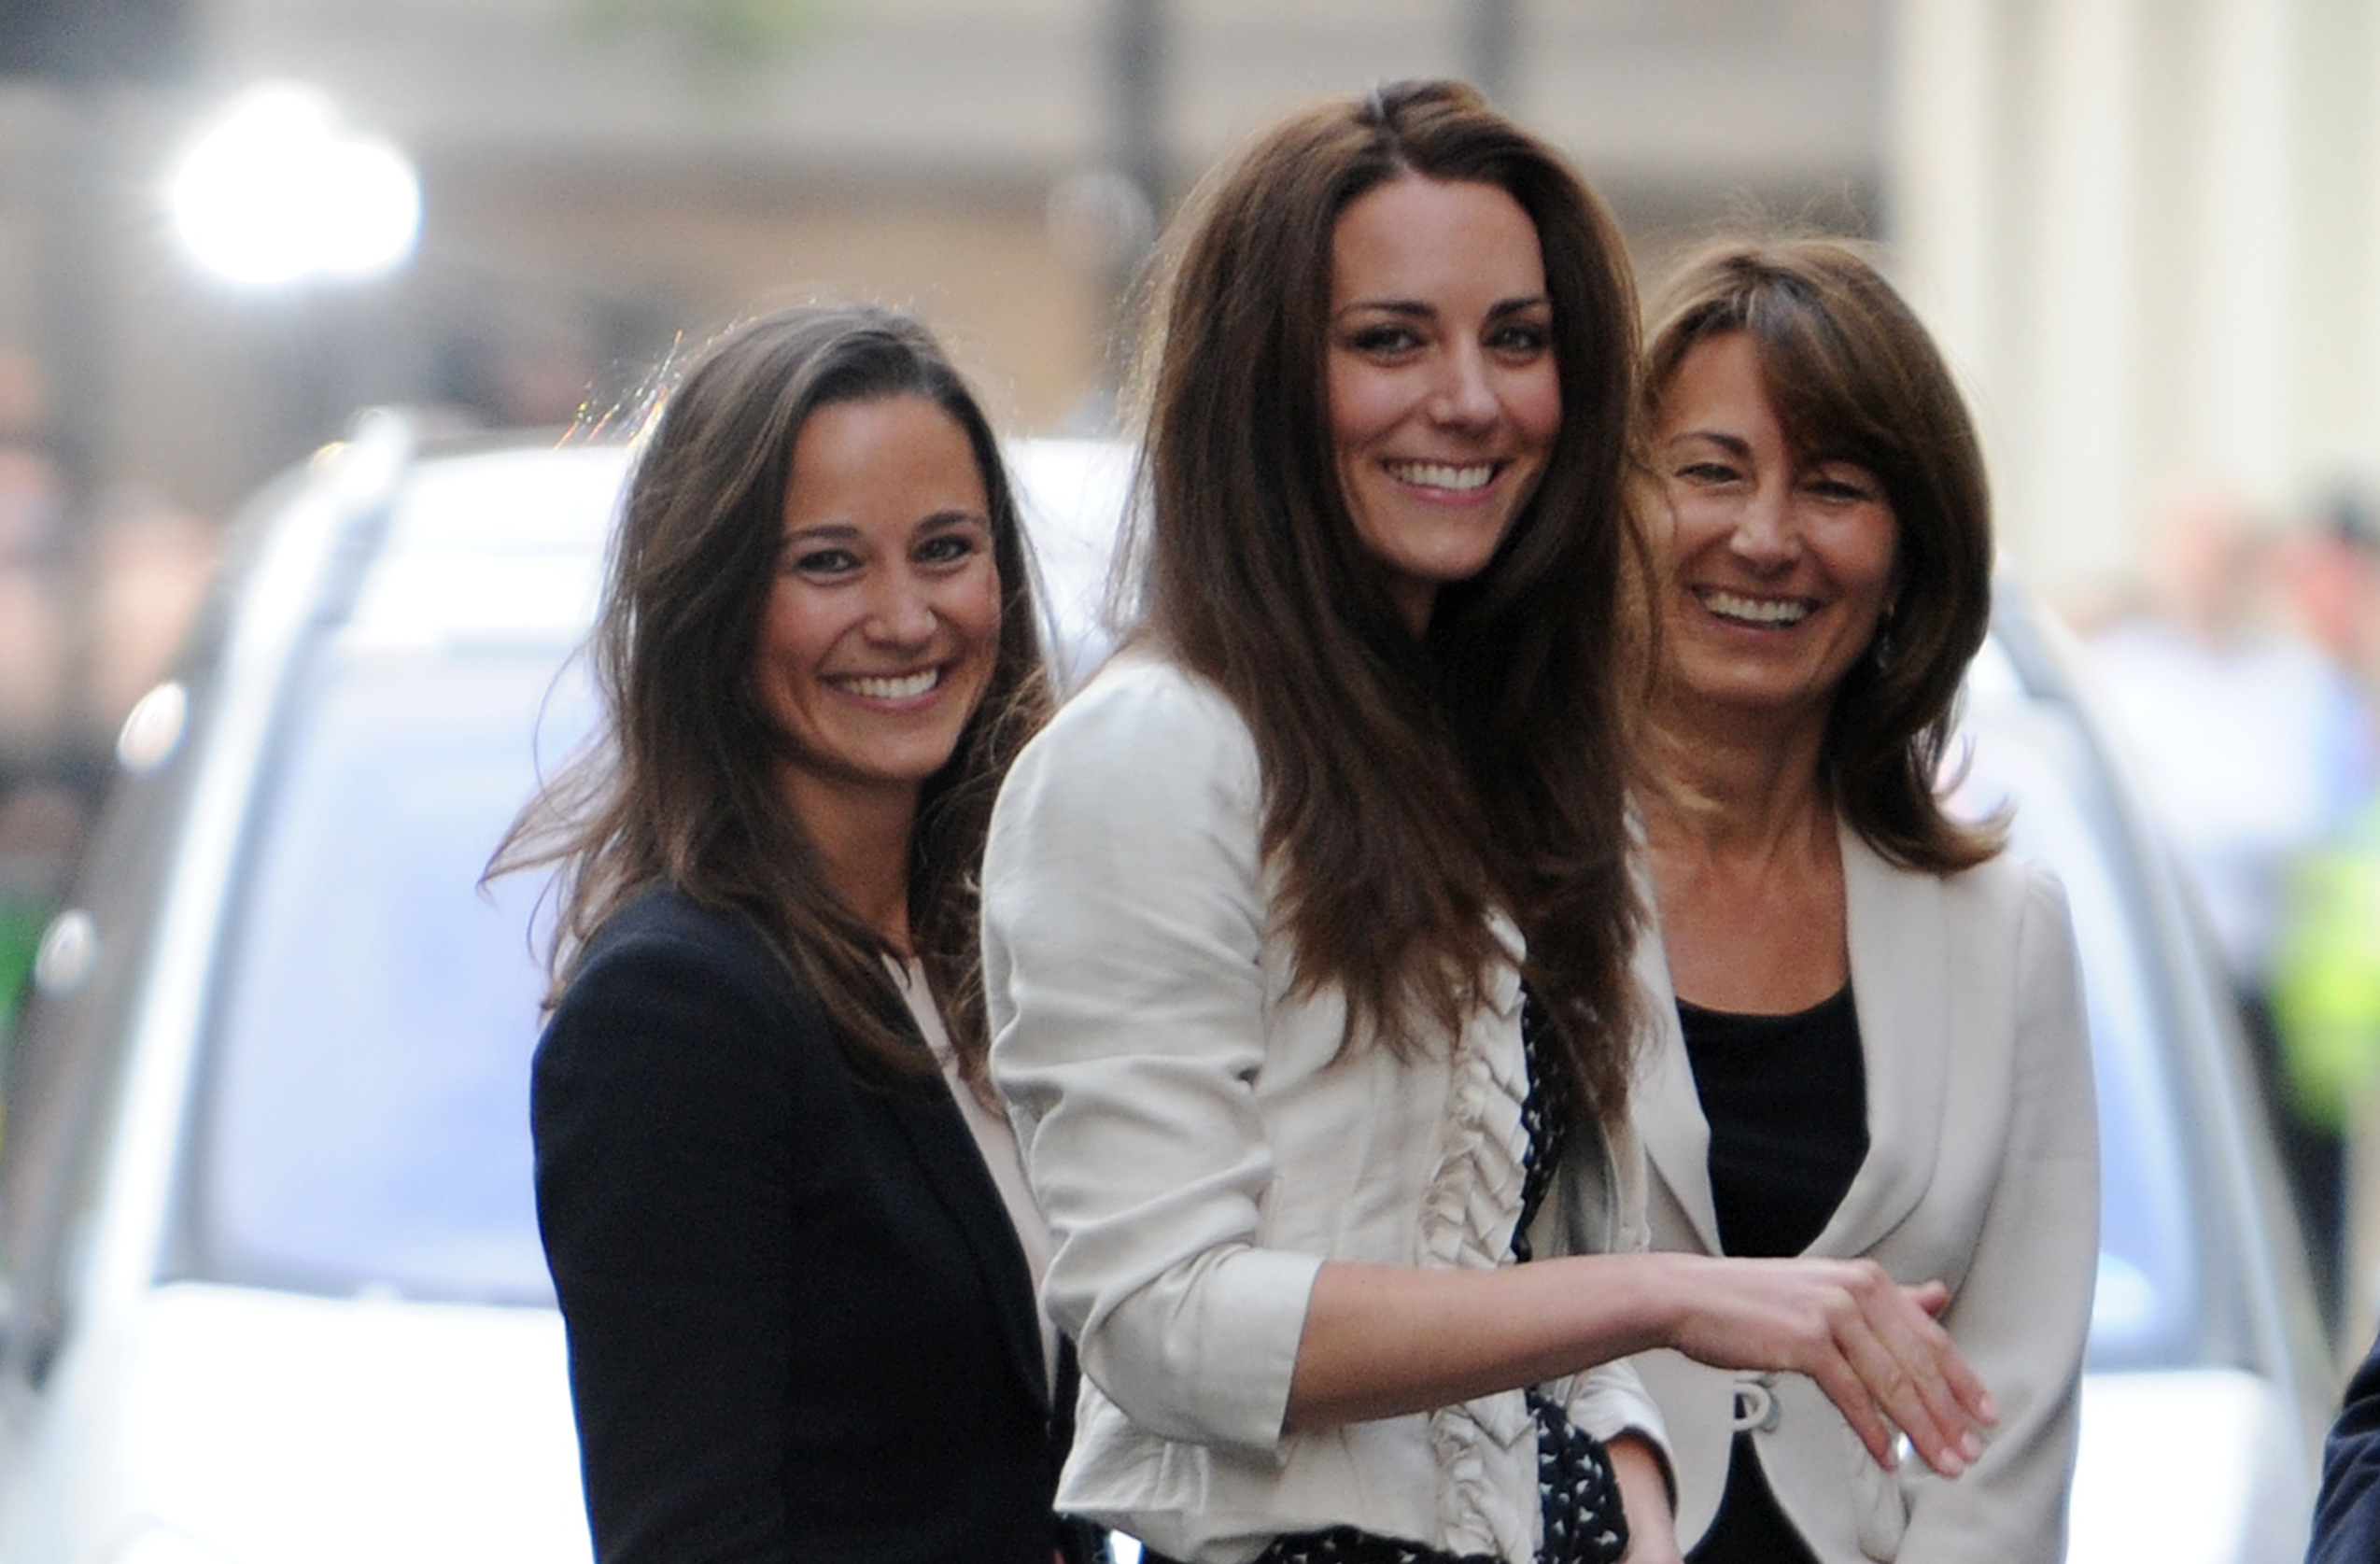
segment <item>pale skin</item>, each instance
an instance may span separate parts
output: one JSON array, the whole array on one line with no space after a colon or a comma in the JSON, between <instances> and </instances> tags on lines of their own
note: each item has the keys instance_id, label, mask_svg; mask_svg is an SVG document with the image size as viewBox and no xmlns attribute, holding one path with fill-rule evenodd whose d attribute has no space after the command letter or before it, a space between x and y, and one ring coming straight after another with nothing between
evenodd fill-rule
<instances>
[{"instance_id":1,"label":"pale skin","mask_svg":"<svg viewBox=\"0 0 2380 1564\"><path fill-rule=\"evenodd\" d=\"M1683 1254L1573 1256L1489 1271L1429 1270L1325 1261L1314 1284L1290 1385L1287 1423L1294 1429L1403 1415L1562 1376L1654 1347L1672 1347L1719 1367L1806 1374L1825 1391L1880 1465L1893 1466L1895 1430L1936 1470L1954 1476L1981 1453L1980 1430L1997 1416L1990 1397L1933 1317L1948 1299L1940 1284L1900 1287L1872 1261L1717 1260ZM1428 205L1451 194L1509 198L1486 186L1445 186L1406 176L1350 204L1334 232L1333 317L1359 320L1373 296L1395 298L1400 316L1428 328L1387 360L1353 331L1332 344L1332 431L1364 541L1392 571L1400 609L1416 635L1426 629L1441 585L1483 569L1526 493L1486 510L1491 528L1447 528L1414 497L1400 459L1500 461L1531 448L1525 421L1539 361L1480 353L1518 297L1536 319L1545 316L1533 226L1520 225L1525 252L1464 256L1462 265L1432 268ZM1678 1557L1661 1467L1648 1442L1624 1434L1610 1448L1632 1530L1629 1558L1648 1564ZM1465 227L1469 246L1493 247L1498 227L1476 219ZM1814 924L1764 908L1761 921L1773 932ZM1384 416L1391 367L1406 421ZM1839 915L1833 921L1836 966L1841 965ZM1778 951L1781 971L1808 952ZM1478 287L1481 275L1514 279L1505 287ZM1373 229L1392 213L1408 220Z\"/></svg>"}]
</instances>

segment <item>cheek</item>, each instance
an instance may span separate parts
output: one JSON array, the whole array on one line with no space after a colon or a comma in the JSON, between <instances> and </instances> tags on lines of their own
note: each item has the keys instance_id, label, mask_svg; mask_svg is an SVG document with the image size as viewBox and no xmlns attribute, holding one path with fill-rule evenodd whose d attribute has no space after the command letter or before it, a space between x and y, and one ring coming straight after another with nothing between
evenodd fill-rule
<instances>
[{"instance_id":1,"label":"cheek","mask_svg":"<svg viewBox=\"0 0 2380 1564\"><path fill-rule=\"evenodd\" d=\"M1550 446L1558 431L1563 411L1557 372L1550 363L1521 378L1505 399L1514 423L1525 438L1542 447Z\"/></svg>"},{"instance_id":2,"label":"cheek","mask_svg":"<svg viewBox=\"0 0 2380 1564\"><path fill-rule=\"evenodd\" d=\"M1359 365L1333 359L1326 385L1326 415L1336 455L1343 461L1356 449L1398 421L1397 387L1393 380Z\"/></svg>"},{"instance_id":3,"label":"cheek","mask_svg":"<svg viewBox=\"0 0 2380 1564\"><path fill-rule=\"evenodd\" d=\"M954 595L948 613L951 624L988 656L995 655L1002 616L1002 587L998 571L988 563L979 572L972 572Z\"/></svg>"},{"instance_id":4,"label":"cheek","mask_svg":"<svg viewBox=\"0 0 2380 1564\"><path fill-rule=\"evenodd\" d=\"M780 668L814 661L826 637L820 625L820 606L799 580L782 576L773 587L764 613L759 639L759 661Z\"/></svg>"}]
</instances>

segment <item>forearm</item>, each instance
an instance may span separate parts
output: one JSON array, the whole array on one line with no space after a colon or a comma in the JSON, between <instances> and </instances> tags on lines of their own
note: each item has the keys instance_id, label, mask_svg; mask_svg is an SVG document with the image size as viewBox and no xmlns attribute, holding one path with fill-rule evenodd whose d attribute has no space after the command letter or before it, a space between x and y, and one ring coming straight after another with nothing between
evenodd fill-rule
<instances>
[{"instance_id":1,"label":"forearm","mask_svg":"<svg viewBox=\"0 0 2380 1564\"><path fill-rule=\"evenodd\" d=\"M1650 1441L1638 1434L1624 1434L1609 1442L1607 1452L1620 1493L1628 1533L1626 1564L1677 1564L1679 1556L1669 1483L1660 1457Z\"/></svg>"},{"instance_id":2,"label":"forearm","mask_svg":"<svg viewBox=\"0 0 2380 1564\"><path fill-rule=\"evenodd\" d=\"M1354 1422L1425 1410L1561 1376L1667 1342L1657 1312L1668 1255L1559 1259L1493 1270L1438 1270L1332 1261L1321 1266L1312 1291L1289 1392L1288 1420L1291 1428Z\"/></svg>"},{"instance_id":3,"label":"forearm","mask_svg":"<svg viewBox=\"0 0 2380 1564\"><path fill-rule=\"evenodd\" d=\"M1893 1428L1900 1428L1935 1469L1954 1475L1980 1454L1979 1428L1997 1416L1990 1397L1932 1316L1946 1296L1938 1284L1903 1289L1871 1261L1735 1260L1662 1253L1570 1257L1489 1271L1443 1271L1326 1263L1317 1275L1288 1395L1287 1427L1305 1427L1396 1416L1558 1377L1652 1347L1670 1346L1717 1367L1806 1374L1822 1387L1880 1464L1892 1464Z\"/></svg>"}]
</instances>

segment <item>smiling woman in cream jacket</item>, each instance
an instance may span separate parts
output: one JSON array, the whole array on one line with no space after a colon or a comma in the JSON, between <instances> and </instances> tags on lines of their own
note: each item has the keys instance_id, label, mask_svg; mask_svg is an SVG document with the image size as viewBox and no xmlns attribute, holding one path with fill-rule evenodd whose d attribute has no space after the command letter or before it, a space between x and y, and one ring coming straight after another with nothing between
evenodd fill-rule
<instances>
[{"instance_id":1,"label":"smiling woman in cream jacket","mask_svg":"<svg viewBox=\"0 0 2380 1564\"><path fill-rule=\"evenodd\" d=\"M1899 1280L1947 1284L1940 1319L1998 1402L1999 1427L1958 1477L1877 1468L1834 1407L1801 1377L1722 1374L1663 1352L1638 1360L1675 1441L1681 1537L1692 1560L2053 1560L2061 1556L2096 1255L2096 1121L2077 961L2063 891L2047 873L2000 857L1998 830L1950 820L1935 793L1959 681L1988 624L1991 542L1980 456L1957 391L1914 316L1857 252L1835 243L1721 248L1690 264L1673 285L1652 337L1647 389L1664 655L1641 808L1659 931L1638 953L1657 1026L1632 1103L1649 1161L1655 1247L1705 1254L1868 1258Z\"/></svg>"},{"instance_id":2,"label":"smiling woman in cream jacket","mask_svg":"<svg viewBox=\"0 0 2380 1564\"><path fill-rule=\"evenodd\" d=\"M1150 383L1147 619L1131 643L1018 759L996 805L982 880L991 1058L1056 1243L1044 1297L1079 1346L1087 1386L1060 1502L1195 1564L1674 1560L1655 1422L1618 1358L1660 1344L1741 1367L1809 1370L1887 1447L1888 1416L1947 1465L1972 1436L1982 1393L1924 1308L1938 1293L1895 1287L1873 1265L1567 1251L1626 1247L1625 1115L1636 914L1626 825L1631 515L1622 501L1633 389L1633 301L1612 228L1561 161L1458 83L1401 83L1289 119L1204 188L1179 243ZM1560 1169L1620 1201L1552 1201Z\"/></svg>"}]
</instances>

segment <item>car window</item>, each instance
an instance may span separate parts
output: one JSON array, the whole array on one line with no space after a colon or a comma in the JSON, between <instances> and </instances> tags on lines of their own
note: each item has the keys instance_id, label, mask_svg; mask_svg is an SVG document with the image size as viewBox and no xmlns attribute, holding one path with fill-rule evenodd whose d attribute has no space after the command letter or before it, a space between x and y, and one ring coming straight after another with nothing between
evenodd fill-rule
<instances>
[{"instance_id":1,"label":"car window","mask_svg":"<svg viewBox=\"0 0 2380 1564\"><path fill-rule=\"evenodd\" d=\"M2102 1240L2089 1362L2095 1369L2160 1366L2190 1362L2198 1347L2200 1261L2191 1219L2189 1162L2177 1138L2174 1087L2162 1039L2173 1020L2162 1009L2155 955L2142 941L2150 923L2133 869L2119 854L2125 838L2106 795L2096 754L2071 706L2029 696L1994 644L1979 659L1969 678L1963 734L1953 751L1967 766L1952 801L1970 817L2005 806L2011 810L2009 851L2054 869L2066 888L2080 953L2099 1102L2102 1173Z\"/></svg>"},{"instance_id":2,"label":"car window","mask_svg":"<svg viewBox=\"0 0 2380 1564\"><path fill-rule=\"evenodd\" d=\"M548 757L559 757L585 728L589 703L577 681L556 682L560 651L390 647L330 640L301 676L258 810L233 908L210 1027L187 1202L190 1268L212 1278L327 1292L387 1291L409 1297L530 1303L551 1298L534 1219L528 1115L528 1067L544 981L527 933L543 877L514 875L483 895L474 886L486 858L537 781L530 735Z\"/></svg>"}]
</instances>

